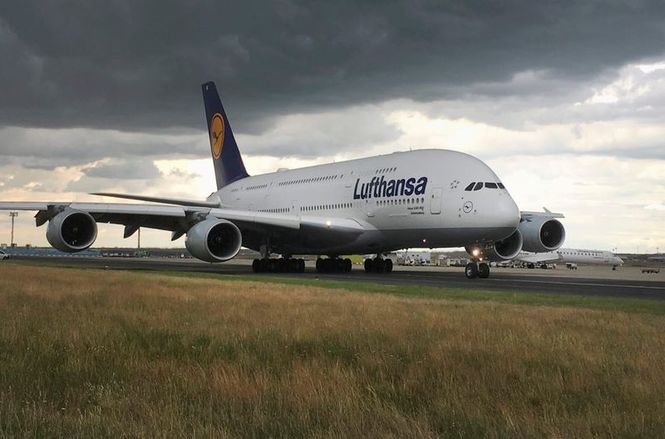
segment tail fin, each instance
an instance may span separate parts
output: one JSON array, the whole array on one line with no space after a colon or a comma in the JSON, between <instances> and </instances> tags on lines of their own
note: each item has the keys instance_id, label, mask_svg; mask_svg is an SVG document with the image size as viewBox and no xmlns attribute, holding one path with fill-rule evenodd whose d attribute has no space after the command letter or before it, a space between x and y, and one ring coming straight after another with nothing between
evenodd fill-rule
<instances>
[{"instance_id":1,"label":"tail fin","mask_svg":"<svg viewBox=\"0 0 665 439\"><path fill-rule=\"evenodd\" d=\"M204 100L206 116L217 186L219 190L226 185L248 176L238 148L229 122L223 107L214 82L208 82L201 85Z\"/></svg>"}]
</instances>

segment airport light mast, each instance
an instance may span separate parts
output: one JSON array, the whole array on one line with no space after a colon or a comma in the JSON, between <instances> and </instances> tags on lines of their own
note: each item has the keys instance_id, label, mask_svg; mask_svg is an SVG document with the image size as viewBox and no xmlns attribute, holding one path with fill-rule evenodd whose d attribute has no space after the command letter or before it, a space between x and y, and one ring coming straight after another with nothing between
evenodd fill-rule
<instances>
[{"instance_id":1,"label":"airport light mast","mask_svg":"<svg viewBox=\"0 0 665 439\"><path fill-rule=\"evenodd\" d=\"M13 248L14 246L14 231L15 219L18 215L18 211L12 211L8 213L11 219L11 232L10 247Z\"/></svg>"}]
</instances>

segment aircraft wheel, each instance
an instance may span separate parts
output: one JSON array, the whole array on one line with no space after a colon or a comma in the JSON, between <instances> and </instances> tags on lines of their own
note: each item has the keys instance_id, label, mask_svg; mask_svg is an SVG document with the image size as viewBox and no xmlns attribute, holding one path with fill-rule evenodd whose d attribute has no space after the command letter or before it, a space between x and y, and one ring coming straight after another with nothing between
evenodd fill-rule
<instances>
[{"instance_id":1,"label":"aircraft wheel","mask_svg":"<svg viewBox=\"0 0 665 439\"><path fill-rule=\"evenodd\" d=\"M488 264L484 263L480 263L478 266L478 277L481 278L488 278L490 274L490 267Z\"/></svg>"},{"instance_id":2,"label":"aircraft wheel","mask_svg":"<svg viewBox=\"0 0 665 439\"><path fill-rule=\"evenodd\" d=\"M255 273L259 273L260 271L260 260L258 259L254 259L252 263L252 271Z\"/></svg>"},{"instance_id":3,"label":"aircraft wheel","mask_svg":"<svg viewBox=\"0 0 665 439\"><path fill-rule=\"evenodd\" d=\"M384 273L386 269L386 264L384 260L377 258L374 261L374 267L376 272L379 273Z\"/></svg>"},{"instance_id":4,"label":"aircraft wheel","mask_svg":"<svg viewBox=\"0 0 665 439\"><path fill-rule=\"evenodd\" d=\"M316 263L316 271L320 273L324 272L323 271L323 264L324 266L323 259L321 258L317 258Z\"/></svg>"},{"instance_id":5,"label":"aircraft wheel","mask_svg":"<svg viewBox=\"0 0 665 439\"><path fill-rule=\"evenodd\" d=\"M393 270L393 263L391 259L385 259L385 272L387 273L391 273Z\"/></svg>"},{"instance_id":6,"label":"aircraft wheel","mask_svg":"<svg viewBox=\"0 0 665 439\"><path fill-rule=\"evenodd\" d=\"M465 274L468 279L473 279L477 277L478 275L478 267L476 263L468 263L465 268Z\"/></svg>"},{"instance_id":7,"label":"aircraft wheel","mask_svg":"<svg viewBox=\"0 0 665 439\"><path fill-rule=\"evenodd\" d=\"M301 258L301 259L296 260L298 261L298 272L300 273L304 273L305 269L305 260Z\"/></svg>"},{"instance_id":8,"label":"aircraft wheel","mask_svg":"<svg viewBox=\"0 0 665 439\"><path fill-rule=\"evenodd\" d=\"M259 266L259 272L267 272L269 269L270 265L269 260L265 259L261 259L260 258L258 268Z\"/></svg>"},{"instance_id":9,"label":"aircraft wheel","mask_svg":"<svg viewBox=\"0 0 665 439\"><path fill-rule=\"evenodd\" d=\"M346 272L348 273L352 271L352 263L351 259L347 258L345 259L344 260L344 272Z\"/></svg>"},{"instance_id":10,"label":"aircraft wheel","mask_svg":"<svg viewBox=\"0 0 665 439\"><path fill-rule=\"evenodd\" d=\"M371 259L365 259L364 262L364 268L366 273L370 273L374 270L372 270L373 266L373 260Z\"/></svg>"}]
</instances>

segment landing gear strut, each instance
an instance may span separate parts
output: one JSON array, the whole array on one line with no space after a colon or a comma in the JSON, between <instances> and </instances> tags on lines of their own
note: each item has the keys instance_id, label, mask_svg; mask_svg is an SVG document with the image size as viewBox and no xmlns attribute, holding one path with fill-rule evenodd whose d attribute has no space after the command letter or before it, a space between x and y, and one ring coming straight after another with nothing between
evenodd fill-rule
<instances>
[{"instance_id":1,"label":"landing gear strut","mask_svg":"<svg viewBox=\"0 0 665 439\"><path fill-rule=\"evenodd\" d=\"M273 273L303 273L305 269L305 262L303 259L287 258L263 258L259 259L254 259L252 265L253 272L258 273L268 272Z\"/></svg>"},{"instance_id":2,"label":"landing gear strut","mask_svg":"<svg viewBox=\"0 0 665 439\"><path fill-rule=\"evenodd\" d=\"M364 264L364 268L366 273L388 273L392 272L393 268L393 263L391 259L383 259L378 257L373 259L365 259Z\"/></svg>"},{"instance_id":3,"label":"landing gear strut","mask_svg":"<svg viewBox=\"0 0 665 439\"><path fill-rule=\"evenodd\" d=\"M340 273L344 272L346 273L351 272L352 268L352 262L349 258L343 259L334 257L332 258L317 258L316 264L316 268L317 272L322 273Z\"/></svg>"},{"instance_id":4,"label":"landing gear strut","mask_svg":"<svg viewBox=\"0 0 665 439\"><path fill-rule=\"evenodd\" d=\"M482 278L488 278L490 274L490 268L489 264L482 262L481 263L475 262L471 262L466 265L465 270L465 274L468 279L473 279L477 277Z\"/></svg>"}]
</instances>

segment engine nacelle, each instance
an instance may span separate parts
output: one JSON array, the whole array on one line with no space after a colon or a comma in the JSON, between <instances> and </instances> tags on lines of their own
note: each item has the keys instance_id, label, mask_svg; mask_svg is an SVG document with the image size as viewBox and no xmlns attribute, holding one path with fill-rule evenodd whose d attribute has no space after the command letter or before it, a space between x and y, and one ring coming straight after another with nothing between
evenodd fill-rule
<instances>
[{"instance_id":1,"label":"engine nacelle","mask_svg":"<svg viewBox=\"0 0 665 439\"><path fill-rule=\"evenodd\" d=\"M72 253L82 251L88 248L95 242L97 235L97 227L96 222L92 216L88 213L68 208L58 214L49 221L46 236L49 243L55 248L61 251Z\"/></svg>"},{"instance_id":2,"label":"engine nacelle","mask_svg":"<svg viewBox=\"0 0 665 439\"><path fill-rule=\"evenodd\" d=\"M535 217L528 220L523 220L517 229L522 233L523 239L523 249L530 252L547 252L555 250L559 248L563 245L565 238L565 230L563 225L556 219L544 217Z\"/></svg>"},{"instance_id":3,"label":"engine nacelle","mask_svg":"<svg viewBox=\"0 0 665 439\"><path fill-rule=\"evenodd\" d=\"M515 232L508 237L494 243L493 247L487 251L487 256L490 260L497 261L511 260L517 256L522 249L523 245L523 237L519 230L515 230Z\"/></svg>"},{"instance_id":4,"label":"engine nacelle","mask_svg":"<svg viewBox=\"0 0 665 439\"><path fill-rule=\"evenodd\" d=\"M465 247L466 251L475 259L483 259L493 261L499 261L510 260L517 256L522 249L523 239L519 230L515 230L515 232L508 237L496 242L492 245L487 247L475 245Z\"/></svg>"},{"instance_id":5,"label":"engine nacelle","mask_svg":"<svg viewBox=\"0 0 665 439\"><path fill-rule=\"evenodd\" d=\"M209 262L223 262L231 259L236 256L241 247L242 241L242 236L240 231L236 225L226 220L221 219L211 218L198 223L188 230L185 245L189 252L195 257L201 260Z\"/></svg>"}]
</instances>

